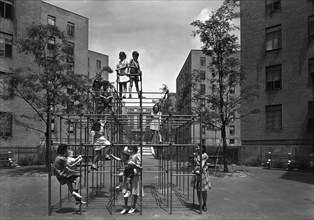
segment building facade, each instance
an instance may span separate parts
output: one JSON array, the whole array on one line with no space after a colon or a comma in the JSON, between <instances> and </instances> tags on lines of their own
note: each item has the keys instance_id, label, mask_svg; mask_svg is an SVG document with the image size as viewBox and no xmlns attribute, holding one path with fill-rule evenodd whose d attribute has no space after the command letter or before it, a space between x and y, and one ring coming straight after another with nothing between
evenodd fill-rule
<instances>
[{"instance_id":1,"label":"building facade","mask_svg":"<svg viewBox=\"0 0 314 220\"><path fill-rule=\"evenodd\" d=\"M192 114L192 109L194 104L192 100L195 93L192 90L190 85L193 77L191 75L194 71L198 71L201 77L200 81L196 82L200 85L197 85L200 89L204 95L208 94L212 91L212 87L209 80L213 77L208 67L212 64L212 58L206 55L200 50L191 50L180 72L177 77L176 82L176 90L177 96L176 107L179 114L187 115ZM202 126L196 124L195 126L190 126L188 125L180 132L179 137L181 143L196 143L200 142L200 138L202 135L202 143L205 143L205 146L216 147L222 146L220 131L209 130ZM230 124L227 129L227 139L230 146L241 146L240 131L240 120L236 119ZM234 89L234 94L238 94L240 91L239 87ZM236 56L240 56L238 52Z\"/></svg>"},{"instance_id":2,"label":"building facade","mask_svg":"<svg viewBox=\"0 0 314 220\"><path fill-rule=\"evenodd\" d=\"M310 0L287 1L283 0L274 0L254 1L254 5L250 0L241 0L241 61L243 69L247 74L246 83L251 84L257 84L259 91L259 98L252 103L241 106L247 109L259 109L259 114L250 115L244 118L241 123L241 130L243 150L243 158L248 161L262 161L266 152L270 151L274 153L294 153L297 149L306 153L312 153L314 145L314 1Z\"/></svg>"},{"instance_id":3,"label":"building facade","mask_svg":"<svg viewBox=\"0 0 314 220\"><path fill-rule=\"evenodd\" d=\"M7 73L11 73L17 67L35 66L32 56L17 53L15 45L18 39L22 39L27 37L27 28L34 24L47 24L56 25L65 35L69 44L73 47L73 53L74 57L73 68L75 73L84 74L94 77L97 70L108 64L109 60L107 55L102 54L88 50L88 34L89 22L88 18L39 0L0 0L0 74L1 92L6 92L6 85L4 85L3 79ZM0 100L0 116L1 121L0 134L0 145L5 147L24 146L36 146L40 143L40 139L44 137L45 126L41 121L31 120L27 120L36 114L34 110L23 100L16 98ZM17 121L27 123L32 125L29 127L23 126ZM108 75L103 75L103 79L108 79ZM59 132L56 129L55 135ZM59 127L55 125L55 129Z\"/></svg>"}]
</instances>

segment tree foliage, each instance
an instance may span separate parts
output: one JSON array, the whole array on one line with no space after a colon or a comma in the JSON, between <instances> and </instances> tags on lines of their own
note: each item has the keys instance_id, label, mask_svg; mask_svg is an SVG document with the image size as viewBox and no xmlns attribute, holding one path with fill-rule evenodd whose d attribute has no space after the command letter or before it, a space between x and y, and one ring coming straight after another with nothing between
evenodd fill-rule
<instances>
[{"instance_id":1,"label":"tree foliage","mask_svg":"<svg viewBox=\"0 0 314 220\"><path fill-rule=\"evenodd\" d=\"M33 57L35 65L17 68L10 74L6 78L6 83L12 91L14 96L18 96L29 104L41 119L43 122L47 123L46 117L47 109L55 109L59 106L68 106L72 104L78 109L82 110L84 105L86 105L87 96L87 92L90 82L86 75L74 73L73 66L74 65L73 48L64 36L63 32L58 29L58 27L50 25L32 25L28 30L26 39L19 39L16 46L18 53L22 53Z\"/></svg>"},{"instance_id":2,"label":"tree foliage","mask_svg":"<svg viewBox=\"0 0 314 220\"><path fill-rule=\"evenodd\" d=\"M240 17L238 10L239 3L236 1L230 2L225 1L222 6L210 14L208 19L204 21L196 20L190 24L197 29L192 32L193 37L198 36L203 44L201 48L204 54L212 58L209 68L211 76L204 79L209 82L210 88L210 92L204 93L200 87L200 83L202 79L200 70L193 70L191 82L192 101L194 104L192 110L201 115L202 123L209 129L220 131L223 144L224 168L224 172L228 171L226 156L227 147L226 134L226 127L236 118L242 117L252 112L247 113L241 112L241 103L252 101L257 96L256 87L249 85L244 85L245 73L241 71L240 64L239 52L240 46L235 32L240 28L233 22ZM234 91L240 88L240 93Z\"/></svg>"}]
</instances>

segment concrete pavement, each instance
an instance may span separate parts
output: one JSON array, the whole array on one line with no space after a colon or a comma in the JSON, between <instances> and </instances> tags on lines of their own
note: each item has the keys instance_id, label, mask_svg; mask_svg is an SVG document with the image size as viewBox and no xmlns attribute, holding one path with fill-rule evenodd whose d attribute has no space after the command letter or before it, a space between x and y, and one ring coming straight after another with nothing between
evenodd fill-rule
<instances>
[{"instance_id":1,"label":"concrete pavement","mask_svg":"<svg viewBox=\"0 0 314 220\"><path fill-rule=\"evenodd\" d=\"M47 198L48 196L48 179L47 174L34 168L26 170L22 168L4 169L0 169L0 219L105 219L225 219L267 219L271 220L296 219L307 220L314 219L314 177L313 173L297 171L275 170L267 170L260 167L245 167L245 172L230 173L221 177L211 177L212 190L208 191L208 211L200 215L197 210L197 206L193 206L193 200L191 195L188 201L186 197L182 199L179 191L174 191L173 196L173 205L172 214L169 214L169 207L163 205L161 209L157 202L152 195L153 191L152 184L157 178L156 173L147 173L143 174L145 196L143 199L143 211L142 215L138 213L122 215L119 213L122 208L123 202L122 196L120 195L113 210L113 214L111 216L106 208L109 192L105 188L101 195L92 200L88 207L84 208L81 216L72 199L64 202L62 208L48 216ZM52 187L53 191L52 196L53 203L58 201L59 196L58 193L59 185L55 178L52 178ZM66 187L62 186L63 195L66 195ZM242 171L242 167L237 167L238 171ZM155 163L152 159L149 163Z\"/></svg>"}]
</instances>

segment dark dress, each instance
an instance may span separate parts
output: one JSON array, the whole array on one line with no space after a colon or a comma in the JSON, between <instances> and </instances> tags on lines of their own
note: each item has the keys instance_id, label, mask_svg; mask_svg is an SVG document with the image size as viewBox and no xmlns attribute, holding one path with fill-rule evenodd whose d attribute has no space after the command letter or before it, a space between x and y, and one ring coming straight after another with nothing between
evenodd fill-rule
<instances>
[{"instance_id":1,"label":"dark dress","mask_svg":"<svg viewBox=\"0 0 314 220\"><path fill-rule=\"evenodd\" d=\"M67 158L63 156L58 155L55 160L54 163L54 173L60 183L61 184L63 185L69 181L73 183L75 179L80 176L79 171L74 170L69 167L67 163Z\"/></svg>"}]
</instances>

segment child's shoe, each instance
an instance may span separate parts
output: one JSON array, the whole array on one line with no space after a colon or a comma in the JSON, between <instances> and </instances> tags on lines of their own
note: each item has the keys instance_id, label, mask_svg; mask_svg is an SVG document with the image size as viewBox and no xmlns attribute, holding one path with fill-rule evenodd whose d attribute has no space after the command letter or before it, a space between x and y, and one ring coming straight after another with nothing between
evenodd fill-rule
<instances>
[{"instance_id":1,"label":"child's shoe","mask_svg":"<svg viewBox=\"0 0 314 220\"><path fill-rule=\"evenodd\" d=\"M125 214L127 211L128 210L124 209L119 213L121 214Z\"/></svg>"},{"instance_id":2,"label":"child's shoe","mask_svg":"<svg viewBox=\"0 0 314 220\"><path fill-rule=\"evenodd\" d=\"M134 213L136 211L134 210L136 209L132 208L127 212L130 214Z\"/></svg>"},{"instance_id":3,"label":"child's shoe","mask_svg":"<svg viewBox=\"0 0 314 220\"><path fill-rule=\"evenodd\" d=\"M90 168L90 171L93 171L98 169L96 165L94 164L92 164Z\"/></svg>"},{"instance_id":4,"label":"child's shoe","mask_svg":"<svg viewBox=\"0 0 314 220\"><path fill-rule=\"evenodd\" d=\"M130 196L131 193L128 189L124 196L124 198L126 198Z\"/></svg>"},{"instance_id":5,"label":"child's shoe","mask_svg":"<svg viewBox=\"0 0 314 220\"><path fill-rule=\"evenodd\" d=\"M73 190L72 195L76 198L80 198L81 200L82 196L80 194L74 191Z\"/></svg>"}]
</instances>

